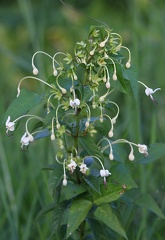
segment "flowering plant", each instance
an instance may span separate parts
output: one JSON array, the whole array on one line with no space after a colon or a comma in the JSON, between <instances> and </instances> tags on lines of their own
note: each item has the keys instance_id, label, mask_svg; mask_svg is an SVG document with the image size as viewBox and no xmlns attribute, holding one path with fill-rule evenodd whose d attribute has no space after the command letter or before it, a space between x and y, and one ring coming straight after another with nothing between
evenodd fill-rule
<instances>
[{"instance_id":1,"label":"flowering plant","mask_svg":"<svg viewBox=\"0 0 165 240\"><path fill-rule=\"evenodd\" d=\"M159 88L154 90L148 87L142 82L137 80L135 68L131 66L131 54L129 49L123 45L121 36L104 26L95 26L90 29L88 39L75 43L74 56L68 53L58 52L53 56L41 51L36 52L32 58L33 75L37 75L39 71L35 64L35 55L44 53L52 62L53 74L46 80L33 76L27 76L20 80L17 90L17 97L9 107L5 115L6 127L6 132L10 137L20 120L25 119L25 131L20 141L22 150L26 150L33 142L44 137L48 137L53 148L55 162L43 169L51 170L48 187L52 197L52 203L40 211L38 218L48 212L52 212L52 230L50 239L87 239L87 235L94 239L118 239L118 234L128 240L127 230L129 226L122 216L125 210L121 207L123 203L129 209L128 202L139 206L144 205L163 218L165 217L150 195L143 196L139 195L131 197L128 192L138 187L131 175L131 168L140 163L152 162L161 156L163 147L160 143L156 146L159 151L155 152L155 146L148 147L143 143L135 143L123 138L116 139L114 127L118 119L120 109L117 103L113 101L113 91L118 90L131 95L137 96L137 83L141 84L145 89L145 94L155 102L153 95ZM21 88L22 82L28 79L38 81L45 85L45 93L41 96ZM42 106L40 116L33 114L36 105ZM126 51L128 55L127 61L122 54L122 51ZM123 144L129 145L124 153ZM33 120L35 124L32 129L30 124Z\"/></svg>"}]
</instances>

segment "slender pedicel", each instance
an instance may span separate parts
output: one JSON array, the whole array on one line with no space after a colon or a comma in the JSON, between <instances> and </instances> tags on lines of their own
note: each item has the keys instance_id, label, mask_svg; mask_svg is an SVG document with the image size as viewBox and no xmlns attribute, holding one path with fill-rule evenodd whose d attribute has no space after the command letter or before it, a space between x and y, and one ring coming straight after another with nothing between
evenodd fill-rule
<instances>
[{"instance_id":1,"label":"slender pedicel","mask_svg":"<svg viewBox=\"0 0 165 240\"><path fill-rule=\"evenodd\" d=\"M34 54L32 57L32 62L33 74L36 75L38 74L38 70L34 63L34 57L39 53L40 53L44 54L52 59L53 59L53 57L47 53L43 51L38 51L35 53Z\"/></svg>"},{"instance_id":2,"label":"slender pedicel","mask_svg":"<svg viewBox=\"0 0 165 240\"><path fill-rule=\"evenodd\" d=\"M111 33L111 35L115 35L119 37L120 41L119 45L122 45L122 39L121 35L120 35L117 33Z\"/></svg>"},{"instance_id":3,"label":"slender pedicel","mask_svg":"<svg viewBox=\"0 0 165 240\"><path fill-rule=\"evenodd\" d=\"M101 47L105 47L105 45L107 42L109 38L109 31L105 30L108 34L108 35L105 40L100 43L99 46Z\"/></svg>"},{"instance_id":4,"label":"slender pedicel","mask_svg":"<svg viewBox=\"0 0 165 240\"><path fill-rule=\"evenodd\" d=\"M37 116L33 116L29 118L26 122L25 126L26 132L28 136L30 141L32 142L34 139L32 135L32 134L29 133L28 128L27 126L29 121L32 119L36 119L40 121L44 122L44 119L41 118Z\"/></svg>"},{"instance_id":5,"label":"slender pedicel","mask_svg":"<svg viewBox=\"0 0 165 240\"><path fill-rule=\"evenodd\" d=\"M60 63L54 58L58 55L61 54L65 56L67 56L67 54L62 52L58 52L55 54L54 55L52 59L53 59L53 68L54 72L53 71L54 76L57 76L58 74L56 67L55 69L55 64L54 63L56 63L59 67L60 65Z\"/></svg>"},{"instance_id":6,"label":"slender pedicel","mask_svg":"<svg viewBox=\"0 0 165 240\"><path fill-rule=\"evenodd\" d=\"M23 80L24 81L26 79L33 79L39 81L53 89L54 89L54 87L43 80L42 79L31 76L27 76L27 77L22 78L19 83L17 89L17 98L20 94L20 86Z\"/></svg>"},{"instance_id":7,"label":"slender pedicel","mask_svg":"<svg viewBox=\"0 0 165 240\"><path fill-rule=\"evenodd\" d=\"M57 156L57 153L55 157L56 160L59 164L63 164L63 162L60 162ZM65 160L64 159L64 161L65 161Z\"/></svg>"},{"instance_id":8,"label":"slender pedicel","mask_svg":"<svg viewBox=\"0 0 165 240\"><path fill-rule=\"evenodd\" d=\"M51 105L52 107L52 104L50 104L50 100L52 96L56 95L56 93L52 93L49 97L47 103L47 115L50 111L49 106ZM54 106L53 107L54 109Z\"/></svg>"},{"instance_id":9,"label":"slender pedicel","mask_svg":"<svg viewBox=\"0 0 165 240\"><path fill-rule=\"evenodd\" d=\"M52 123L51 136L51 140L54 141L55 139L54 126L54 121L55 117L52 118Z\"/></svg>"},{"instance_id":10,"label":"slender pedicel","mask_svg":"<svg viewBox=\"0 0 165 240\"><path fill-rule=\"evenodd\" d=\"M126 64L126 68L130 68L131 64L131 55L130 51L127 47L123 46L119 46L122 48L126 49L128 52L129 56L128 60Z\"/></svg>"},{"instance_id":11,"label":"slender pedicel","mask_svg":"<svg viewBox=\"0 0 165 240\"><path fill-rule=\"evenodd\" d=\"M64 175L63 182L63 186L66 186L67 185L66 172L65 165L66 159L64 159L63 166Z\"/></svg>"},{"instance_id":12,"label":"slender pedicel","mask_svg":"<svg viewBox=\"0 0 165 240\"><path fill-rule=\"evenodd\" d=\"M102 141L105 140L109 143L108 144L106 148L104 148L106 147L102 148L102 151L106 150L108 146L110 148L110 152L109 157L110 160L114 160L113 151L112 146L110 140L104 137L105 138L103 138L99 141L97 145L99 146Z\"/></svg>"},{"instance_id":13,"label":"slender pedicel","mask_svg":"<svg viewBox=\"0 0 165 240\"><path fill-rule=\"evenodd\" d=\"M62 104L58 105L58 106L56 110L56 128L59 129L60 128L60 124L58 120L58 111L61 106L63 106L63 104Z\"/></svg>"},{"instance_id":14,"label":"slender pedicel","mask_svg":"<svg viewBox=\"0 0 165 240\"><path fill-rule=\"evenodd\" d=\"M108 60L109 58L112 62L114 67L114 72L112 77L115 82L117 79L116 71L116 67L115 63L113 59L109 57Z\"/></svg>"},{"instance_id":15,"label":"slender pedicel","mask_svg":"<svg viewBox=\"0 0 165 240\"><path fill-rule=\"evenodd\" d=\"M85 124L86 128L89 127L90 120L91 118L91 114L90 109L87 103L84 102L84 103L87 107L88 111L87 122Z\"/></svg>"},{"instance_id":16,"label":"slender pedicel","mask_svg":"<svg viewBox=\"0 0 165 240\"><path fill-rule=\"evenodd\" d=\"M108 101L108 102L113 104L117 107L117 111L116 116L112 118L112 123L115 124L119 114L119 110L120 111L118 106L115 102L111 101Z\"/></svg>"},{"instance_id":17,"label":"slender pedicel","mask_svg":"<svg viewBox=\"0 0 165 240\"><path fill-rule=\"evenodd\" d=\"M110 138L113 137L113 123L111 118L109 118L111 117L106 114L104 114L102 115L106 117L110 120L111 124L111 128L108 134L108 135Z\"/></svg>"},{"instance_id":18,"label":"slender pedicel","mask_svg":"<svg viewBox=\"0 0 165 240\"><path fill-rule=\"evenodd\" d=\"M62 93L62 94L66 94L67 90L59 85L58 78L62 75L58 75L56 79L56 82Z\"/></svg>"}]
</instances>

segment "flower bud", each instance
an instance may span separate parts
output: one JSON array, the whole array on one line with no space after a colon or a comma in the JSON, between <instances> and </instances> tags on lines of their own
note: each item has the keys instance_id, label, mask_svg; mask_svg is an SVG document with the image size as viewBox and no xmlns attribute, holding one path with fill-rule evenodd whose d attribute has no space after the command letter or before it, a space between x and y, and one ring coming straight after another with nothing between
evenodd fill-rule
<instances>
[{"instance_id":1,"label":"flower bud","mask_svg":"<svg viewBox=\"0 0 165 240\"><path fill-rule=\"evenodd\" d=\"M55 140L55 136L53 132L51 135L51 141L54 141Z\"/></svg>"},{"instance_id":2,"label":"flower bud","mask_svg":"<svg viewBox=\"0 0 165 240\"><path fill-rule=\"evenodd\" d=\"M115 72L112 77L115 82L117 80L117 76Z\"/></svg>"},{"instance_id":3,"label":"flower bud","mask_svg":"<svg viewBox=\"0 0 165 240\"><path fill-rule=\"evenodd\" d=\"M54 68L53 75L56 76L58 75L58 73L56 69L57 68Z\"/></svg>"},{"instance_id":4,"label":"flower bud","mask_svg":"<svg viewBox=\"0 0 165 240\"><path fill-rule=\"evenodd\" d=\"M33 74L36 75L38 74L38 69L37 68L33 68Z\"/></svg>"},{"instance_id":5,"label":"flower bud","mask_svg":"<svg viewBox=\"0 0 165 240\"><path fill-rule=\"evenodd\" d=\"M126 68L130 68L131 65L129 60L126 64Z\"/></svg>"},{"instance_id":6,"label":"flower bud","mask_svg":"<svg viewBox=\"0 0 165 240\"><path fill-rule=\"evenodd\" d=\"M135 159L135 155L134 157L133 153L130 153L128 158L129 158L130 161L133 161Z\"/></svg>"},{"instance_id":7,"label":"flower bud","mask_svg":"<svg viewBox=\"0 0 165 240\"><path fill-rule=\"evenodd\" d=\"M65 177L63 180L63 186L67 186L67 179Z\"/></svg>"},{"instance_id":8,"label":"flower bud","mask_svg":"<svg viewBox=\"0 0 165 240\"><path fill-rule=\"evenodd\" d=\"M102 124L103 120L103 117L100 117L100 121Z\"/></svg>"},{"instance_id":9,"label":"flower bud","mask_svg":"<svg viewBox=\"0 0 165 240\"><path fill-rule=\"evenodd\" d=\"M114 136L112 135L114 135L112 130L110 130L108 134L108 135L110 138Z\"/></svg>"},{"instance_id":10,"label":"flower bud","mask_svg":"<svg viewBox=\"0 0 165 240\"><path fill-rule=\"evenodd\" d=\"M114 156L112 152L111 154L110 152L109 157L110 160L114 160Z\"/></svg>"},{"instance_id":11,"label":"flower bud","mask_svg":"<svg viewBox=\"0 0 165 240\"><path fill-rule=\"evenodd\" d=\"M89 122L88 120L85 124L86 128L90 127L89 126Z\"/></svg>"},{"instance_id":12,"label":"flower bud","mask_svg":"<svg viewBox=\"0 0 165 240\"><path fill-rule=\"evenodd\" d=\"M108 88L109 90L110 86L110 82L108 82L110 81L106 82L106 88Z\"/></svg>"}]
</instances>

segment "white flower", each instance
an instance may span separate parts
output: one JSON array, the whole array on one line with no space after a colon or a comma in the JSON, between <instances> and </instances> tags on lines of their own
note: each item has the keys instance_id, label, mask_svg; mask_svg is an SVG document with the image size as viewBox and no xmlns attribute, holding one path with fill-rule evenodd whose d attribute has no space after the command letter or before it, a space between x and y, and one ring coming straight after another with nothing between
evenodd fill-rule
<instances>
[{"instance_id":1,"label":"white flower","mask_svg":"<svg viewBox=\"0 0 165 240\"><path fill-rule=\"evenodd\" d=\"M22 150L23 148L23 146L28 146L30 142L30 139L26 131L25 134L22 136L21 141L20 141L22 145L21 146Z\"/></svg>"},{"instance_id":2,"label":"white flower","mask_svg":"<svg viewBox=\"0 0 165 240\"><path fill-rule=\"evenodd\" d=\"M100 170L100 176L102 177L106 177L112 174L108 171L110 170L101 169L103 170Z\"/></svg>"},{"instance_id":3,"label":"white flower","mask_svg":"<svg viewBox=\"0 0 165 240\"><path fill-rule=\"evenodd\" d=\"M87 165L83 163L79 166L81 172L84 174L86 174L86 172L88 169Z\"/></svg>"},{"instance_id":4,"label":"white flower","mask_svg":"<svg viewBox=\"0 0 165 240\"><path fill-rule=\"evenodd\" d=\"M78 107L80 104L80 100L76 98L77 99L71 100L70 101L70 106L73 108Z\"/></svg>"},{"instance_id":5,"label":"white flower","mask_svg":"<svg viewBox=\"0 0 165 240\"><path fill-rule=\"evenodd\" d=\"M71 171L72 174L76 168L77 165L75 161L71 159L70 162L71 163L66 166L68 166L70 171Z\"/></svg>"},{"instance_id":6,"label":"white flower","mask_svg":"<svg viewBox=\"0 0 165 240\"><path fill-rule=\"evenodd\" d=\"M14 131L15 129L15 123L10 121L11 118L10 117L9 115L6 121L6 130L7 128L6 133L8 133L8 131Z\"/></svg>"},{"instance_id":7,"label":"white flower","mask_svg":"<svg viewBox=\"0 0 165 240\"><path fill-rule=\"evenodd\" d=\"M148 96L150 96L150 98L151 98L153 102L157 103L154 99L152 95L153 94L157 91L162 89L160 88L158 88L154 90L150 88L147 87L145 90L145 94Z\"/></svg>"},{"instance_id":8,"label":"white flower","mask_svg":"<svg viewBox=\"0 0 165 240\"><path fill-rule=\"evenodd\" d=\"M145 154L147 157L148 153L148 149L146 145L142 144L138 144L138 148L139 152Z\"/></svg>"}]
</instances>

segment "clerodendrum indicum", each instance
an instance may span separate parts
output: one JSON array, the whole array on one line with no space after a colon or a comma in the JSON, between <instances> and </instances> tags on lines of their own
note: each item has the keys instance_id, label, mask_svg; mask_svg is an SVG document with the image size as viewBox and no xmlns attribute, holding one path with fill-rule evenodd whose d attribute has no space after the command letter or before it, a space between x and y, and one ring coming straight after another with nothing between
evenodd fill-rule
<instances>
[{"instance_id":1,"label":"clerodendrum indicum","mask_svg":"<svg viewBox=\"0 0 165 240\"><path fill-rule=\"evenodd\" d=\"M6 123L7 134L14 131L16 123L23 118L27 118L25 125L25 132L21 139L21 149L27 148L28 145L35 140L35 135L44 130L44 119L49 115L49 124L45 127L49 132L50 139L58 145L59 151L55 154L55 158L58 163L63 165L64 176L63 179L63 186L67 186L67 178L74 173L75 169L79 169L81 173L86 175L90 173L90 167L86 163L86 159L90 157L100 164L100 176L104 178L104 183L106 183L106 179L111 173L104 166L104 161L98 155L86 154L83 148L79 146L79 138L89 136L93 137L98 132L97 123L108 125L106 136L101 134L97 138L93 138L98 149L104 154L105 149L109 149L109 160L114 160L113 148L114 144L125 143L130 146L130 151L128 158L131 162L135 159L133 147L137 147L139 152L147 156L148 154L147 146L143 144L137 144L125 139L114 139L114 126L118 118L120 110L118 104L113 101L111 94L115 88L113 82L118 81L119 75L117 70L121 67L126 70L131 68L131 54L129 49L122 45L122 38L118 33L114 33L108 28L104 26L100 26L91 28L88 39L76 43L74 49L74 56L63 52L58 52L52 56L42 51L36 52L32 58L33 75L37 75L39 72L34 62L36 54L43 54L50 58L52 62L52 71L51 82L32 76L27 76L20 80L17 90L17 97L19 97L21 91L20 88L23 81L27 79L33 79L47 85L45 97L46 99L46 112L45 117L30 114L19 116L16 120L11 120L12 116L8 116ZM41 123L39 128L32 132L29 131L28 125L31 120L36 120ZM140 81L137 81L145 87L145 93L155 102L152 94L161 88L153 90ZM115 109L115 113L111 116L108 110L109 106ZM126 51L128 57L126 61L121 52Z\"/></svg>"}]
</instances>

